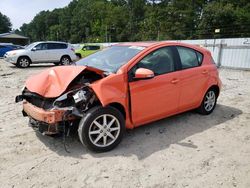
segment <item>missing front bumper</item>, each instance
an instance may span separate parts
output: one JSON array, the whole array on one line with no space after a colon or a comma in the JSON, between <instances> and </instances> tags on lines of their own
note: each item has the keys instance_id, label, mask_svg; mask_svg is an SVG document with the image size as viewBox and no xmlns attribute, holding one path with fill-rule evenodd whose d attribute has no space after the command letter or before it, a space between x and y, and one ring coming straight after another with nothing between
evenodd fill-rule
<instances>
[{"instance_id":1,"label":"missing front bumper","mask_svg":"<svg viewBox=\"0 0 250 188\"><path fill-rule=\"evenodd\" d=\"M45 110L41 108L39 108L26 101L24 101L23 104L23 110L25 114L26 114L33 119L35 119L35 120L49 124L55 124L62 121L70 120L74 119L74 117L70 115L69 115L65 117L65 112L67 112L67 110L61 110L57 109L49 110Z\"/></svg>"},{"instance_id":2,"label":"missing front bumper","mask_svg":"<svg viewBox=\"0 0 250 188\"><path fill-rule=\"evenodd\" d=\"M61 133L62 131L62 127L61 130L59 124L55 124L53 125L42 122L40 122L34 119L30 118L29 121L29 126L33 128L36 131L44 135L56 135Z\"/></svg>"}]
</instances>

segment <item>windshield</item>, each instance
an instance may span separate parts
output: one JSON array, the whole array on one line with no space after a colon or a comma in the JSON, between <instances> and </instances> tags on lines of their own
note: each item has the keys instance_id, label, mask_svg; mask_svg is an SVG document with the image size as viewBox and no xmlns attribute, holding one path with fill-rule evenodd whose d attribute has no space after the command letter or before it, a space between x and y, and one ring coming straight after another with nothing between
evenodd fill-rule
<instances>
[{"instance_id":1,"label":"windshield","mask_svg":"<svg viewBox=\"0 0 250 188\"><path fill-rule=\"evenodd\" d=\"M93 54L82 59L77 62L76 61L76 65L83 65L92 67L100 69L104 71L109 72L115 73L121 66L125 64L137 54L144 49L144 47L132 46L113 46L108 48L107 48Z\"/></svg>"}]
</instances>

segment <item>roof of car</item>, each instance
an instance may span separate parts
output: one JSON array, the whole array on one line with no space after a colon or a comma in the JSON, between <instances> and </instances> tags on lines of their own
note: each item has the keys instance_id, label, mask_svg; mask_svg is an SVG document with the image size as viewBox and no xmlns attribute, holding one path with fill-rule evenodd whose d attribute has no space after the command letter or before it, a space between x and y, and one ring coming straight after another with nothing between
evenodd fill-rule
<instances>
[{"instance_id":1,"label":"roof of car","mask_svg":"<svg viewBox=\"0 0 250 188\"><path fill-rule=\"evenodd\" d=\"M58 41L38 41L33 43L38 43L36 44L41 43L59 43L68 44L66 42Z\"/></svg>"},{"instance_id":2,"label":"roof of car","mask_svg":"<svg viewBox=\"0 0 250 188\"><path fill-rule=\"evenodd\" d=\"M123 46L134 46L147 47L151 46L155 44L159 43L161 42L155 42L152 41L148 42L130 42L120 43L116 45Z\"/></svg>"},{"instance_id":3,"label":"roof of car","mask_svg":"<svg viewBox=\"0 0 250 188\"><path fill-rule=\"evenodd\" d=\"M13 45L13 43L0 43L0 45Z\"/></svg>"},{"instance_id":4,"label":"roof of car","mask_svg":"<svg viewBox=\"0 0 250 188\"><path fill-rule=\"evenodd\" d=\"M195 49L199 51L208 51L208 52L210 51L204 48L199 45L190 44L181 42L173 41L151 41L149 42L131 42L119 43L115 45L122 46L132 46L145 47L145 48L157 45L178 45L187 47Z\"/></svg>"}]
</instances>

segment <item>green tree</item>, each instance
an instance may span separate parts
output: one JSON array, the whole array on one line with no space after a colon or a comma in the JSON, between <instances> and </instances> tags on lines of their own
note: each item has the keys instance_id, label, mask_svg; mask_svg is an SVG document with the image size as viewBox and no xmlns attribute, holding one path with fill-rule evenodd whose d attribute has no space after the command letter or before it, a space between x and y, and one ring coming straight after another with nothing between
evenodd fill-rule
<instances>
[{"instance_id":1,"label":"green tree","mask_svg":"<svg viewBox=\"0 0 250 188\"><path fill-rule=\"evenodd\" d=\"M3 15L0 11L0 33L4 33L12 31L11 30L12 25L9 18L5 15Z\"/></svg>"},{"instance_id":2,"label":"green tree","mask_svg":"<svg viewBox=\"0 0 250 188\"><path fill-rule=\"evenodd\" d=\"M249 36L250 32L250 3L245 4L241 1L240 0L237 4L236 2L231 3L231 1L214 1L214 2L207 4L204 8L201 20L200 21L197 32L200 38L210 38L214 37L215 33L214 34L215 29L220 29L220 33L216 35L218 36L216 37L232 37ZM243 4L246 6L242 6Z\"/></svg>"},{"instance_id":3,"label":"green tree","mask_svg":"<svg viewBox=\"0 0 250 188\"><path fill-rule=\"evenodd\" d=\"M172 40L185 39L208 38L214 37L214 29L218 28L222 29L218 37L240 37L249 36L250 32L250 4L248 0L152 0L73 0L69 5L63 8L50 11L43 11L37 14L29 24L25 24L20 28L20 32L26 36L30 37L31 41L44 40L59 40L68 41L72 43L91 42L105 42L153 40Z\"/></svg>"}]
</instances>

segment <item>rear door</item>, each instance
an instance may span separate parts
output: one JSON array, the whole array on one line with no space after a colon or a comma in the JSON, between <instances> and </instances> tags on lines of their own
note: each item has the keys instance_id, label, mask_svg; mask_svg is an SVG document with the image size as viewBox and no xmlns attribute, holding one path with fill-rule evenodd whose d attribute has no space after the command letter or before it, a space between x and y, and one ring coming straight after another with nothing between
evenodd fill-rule
<instances>
[{"instance_id":1,"label":"rear door","mask_svg":"<svg viewBox=\"0 0 250 188\"><path fill-rule=\"evenodd\" d=\"M176 62L175 53L171 47L163 47L152 52L139 61L130 71L129 74L130 79L129 83L131 104L132 121L136 126L156 120L167 116L176 113L178 108L179 98L179 73L176 69ZM135 80L131 79L138 68L146 68L154 71L155 77L150 79L144 80Z\"/></svg>"},{"instance_id":2,"label":"rear door","mask_svg":"<svg viewBox=\"0 0 250 188\"><path fill-rule=\"evenodd\" d=\"M49 52L50 60L53 62L59 62L61 58L63 55L67 55L68 53L66 52L67 46L67 44L61 43L49 43Z\"/></svg>"},{"instance_id":3,"label":"rear door","mask_svg":"<svg viewBox=\"0 0 250 188\"><path fill-rule=\"evenodd\" d=\"M206 66L202 66L203 56L203 54L193 49L181 46L176 46L177 51L178 51L181 64L180 79L180 86L181 90L180 95L180 102L179 107L181 111L189 110L190 109L195 108L200 105L199 103L203 97L204 93L204 88L209 78L209 74L207 68L206 70Z\"/></svg>"}]
</instances>

